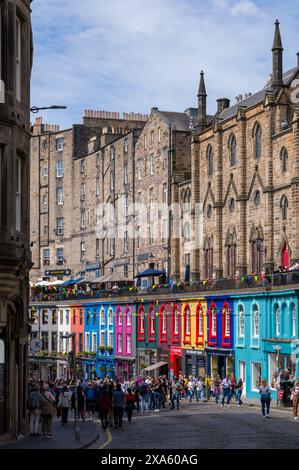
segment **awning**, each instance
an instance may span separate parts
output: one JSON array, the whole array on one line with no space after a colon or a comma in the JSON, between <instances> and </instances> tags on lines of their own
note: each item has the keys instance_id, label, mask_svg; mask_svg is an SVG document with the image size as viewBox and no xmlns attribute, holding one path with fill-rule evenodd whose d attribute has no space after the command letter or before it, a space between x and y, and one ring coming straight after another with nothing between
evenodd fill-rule
<instances>
[{"instance_id":1,"label":"awning","mask_svg":"<svg viewBox=\"0 0 299 470\"><path fill-rule=\"evenodd\" d=\"M141 370L144 372L145 371L149 371L154 370L158 368L163 366L164 365L169 364L166 362L158 362L158 363L151 365Z\"/></svg>"},{"instance_id":2,"label":"awning","mask_svg":"<svg viewBox=\"0 0 299 470\"><path fill-rule=\"evenodd\" d=\"M62 284L62 286L70 286L78 283L84 279L83 277L76 279L72 279L67 281Z\"/></svg>"},{"instance_id":3,"label":"awning","mask_svg":"<svg viewBox=\"0 0 299 470\"><path fill-rule=\"evenodd\" d=\"M156 269L151 269L149 268L142 272L137 274L135 277L135 278L150 277L154 277L164 275L166 275L166 273L165 271L161 271Z\"/></svg>"}]
</instances>

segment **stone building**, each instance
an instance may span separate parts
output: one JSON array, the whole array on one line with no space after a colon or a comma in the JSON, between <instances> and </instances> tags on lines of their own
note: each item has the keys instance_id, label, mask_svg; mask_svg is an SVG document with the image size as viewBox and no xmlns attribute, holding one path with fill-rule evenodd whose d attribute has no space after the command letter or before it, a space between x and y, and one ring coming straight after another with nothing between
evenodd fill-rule
<instances>
[{"instance_id":1,"label":"stone building","mask_svg":"<svg viewBox=\"0 0 299 470\"><path fill-rule=\"evenodd\" d=\"M29 245L29 165L30 143L30 80L33 52L29 0L8 0L1 3L0 16L1 29L0 46L0 177L1 184L0 205L0 374L0 437L8 435L14 437L24 432L26 415L27 377L28 308L29 272L31 265L31 257Z\"/></svg>"},{"instance_id":2,"label":"stone building","mask_svg":"<svg viewBox=\"0 0 299 470\"><path fill-rule=\"evenodd\" d=\"M283 74L283 50L278 20L276 21L274 41L272 50L273 60L273 71L264 89L252 95L238 96L236 105L230 106L230 101L225 98L219 99L217 112L212 119L206 115L206 103L207 95L202 72L199 94L197 130L193 133L191 154L192 163L191 206L192 214L197 203L201 204L203 212L203 230L204 236L201 248L195 247L191 254L191 279L220 278L253 273L259 273L264 269L270 272L281 264L287 266L299 260L299 243L298 238L299 216L298 196L299 166L299 110L294 81L299 76L299 60L296 67ZM193 217L193 228L197 220Z\"/></svg>"},{"instance_id":3,"label":"stone building","mask_svg":"<svg viewBox=\"0 0 299 470\"><path fill-rule=\"evenodd\" d=\"M134 113L117 113L86 110L82 125L74 125L71 129L59 130L58 126L43 124L41 118L37 118L32 130L31 153L31 231L32 253L34 266L31 271L31 280L35 282L42 279L53 280L84 276L87 272L91 276L98 277L102 268L104 247L96 229L99 214L97 210L100 203L105 200L107 194L103 192L110 174L106 173L106 160L102 159L101 154L105 155L110 152L109 143L128 133L128 142L136 129L144 126L147 116ZM121 156L124 156L124 141L121 141ZM114 174L120 175L118 167ZM108 199L112 195L109 188ZM117 149L117 159L120 154ZM103 151L99 151L102 145Z\"/></svg>"},{"instance_id":4,"label":"stone building","mask_svg":"<svg viewBox=\"0 0 299 470\"><path fill-rule=\"evenodd\" d=\"M173 203L180 203L177 194L177 185L189 179L191 175L191 156L190 152L192 121L192 109L182 113L161 111L157 108L152 108L151 113L136 145L135 162L135 199L137 206L144 204L136 221L136 261L137 271L141 272L150 266L171 273L177 269L176 262L176 252L179 248L173 248L174 243L179 243L179 239L175 234L173 228L173 211L167 206Z\"/></svg>"}]
</instances>

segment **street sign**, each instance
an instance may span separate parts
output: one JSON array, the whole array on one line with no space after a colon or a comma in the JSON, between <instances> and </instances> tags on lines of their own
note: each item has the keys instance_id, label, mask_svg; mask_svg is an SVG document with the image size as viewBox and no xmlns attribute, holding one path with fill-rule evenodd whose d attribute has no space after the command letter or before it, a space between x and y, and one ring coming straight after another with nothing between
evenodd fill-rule
<instances>
[{"instance_id":1,"label":"street sign","mask_svg":"<svg viewBox=\"0 0 299 470\"><path fill-rule=\"evenodd\" d=\"M35 338L31 340L30 345L30 350L32 353L36 353L41 351L42 347L42 341L40 339L36 338Z\"/></svg>"}]
</instances>

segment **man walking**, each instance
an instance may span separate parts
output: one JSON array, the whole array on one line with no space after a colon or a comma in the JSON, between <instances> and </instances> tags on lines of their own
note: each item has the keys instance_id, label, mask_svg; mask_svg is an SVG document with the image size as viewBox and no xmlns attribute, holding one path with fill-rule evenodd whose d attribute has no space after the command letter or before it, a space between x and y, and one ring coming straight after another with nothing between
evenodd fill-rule
<instances>
[{"instance_id":1,"label":"man walking","mask_svg":"<svg viewBox=\"0 0 299 470\"><path fill-rule=\"evenodd\" d=\"M113 397L114 417L114 428L122 427L123 410L125 401L125 393L122 391L120 382L116 385L116 389L113 393Z\"/></svg>"},{"instance_id":2,"label":"man walking","mask_svg":"<svg viewBox=\"0 0 299 470\"><path fill-rule=\"evenodd\" d=\"M224 406L225 398L227 398L227 407L231 406L230 405L231 389L231 381L227 374L226 376L221 383L222 389L222 400L221 407L223 407Z\"/></svg>"}]
</instances>

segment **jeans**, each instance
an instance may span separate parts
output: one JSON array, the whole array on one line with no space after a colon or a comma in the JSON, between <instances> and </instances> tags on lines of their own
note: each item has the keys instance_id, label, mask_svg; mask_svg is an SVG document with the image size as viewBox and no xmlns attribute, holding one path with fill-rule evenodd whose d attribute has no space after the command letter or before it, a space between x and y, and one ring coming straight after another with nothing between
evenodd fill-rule
<instances>
[{"instance_id":1,"label":"jeans","mask_svg":"<svg viewBox=\"0 0 299 470\"><path fill-rule=\"evenodd\" d=\"M161 404L161 394L159 392L155 392L154 395L154 409L160 410Z\"/></svg>"},{"instance_id":2,"label":"jeans","mask_svg":"<svg viewBox=\"0 0 299 470\"><path fill-rule=\"evenodd\" d=\"M123 410L123 408L117 407L115 407L114 410L114 423L115 427L118 426L122 426Z\"/></svg>"},{"instance_id":3,"label":"jeans","mask_svg":"<svg viewBox=\"0 0 299 470\"><path fill-rule=\"evenodd\" d=\"M243 403L241 399L242 391L241 389L237 389L236 392L236 398L238 402L238 405L242 405L242 403Z\"/></svg>"},{"instance_id":4,"label":"jeans","mask_svg":"<svg viewBox=\"0 0 299 470\"><path fill-rule=\"evenodd\" d=\"M222 394L223 394L222 397L222 403L221 403L223 407L225 400L226 397L227 399L227 405L229 405L230 401L231 392L229 388L227 389L223 389Z\"/></svg>"},{"instance_id":5,"label":"jeans","mask_svg":"<svg viewBox=\"0 0 299 470\"><path fill-rule=\"evenodd\" d=\"M194 394L193 390L188 389L188 390L187 394L188 392L189 402L192 402L192 397L193 399Z\"/></svg>"},{"instance_id":6,"label":"jeans","mask_svg":"<svg viewBox=\"0 0 299 470\"><path fill-rule=\"evenodd\" d=\"M219 390L218 388L214 390L215 402L217 405L219 401Z\"/></svg>"},{"instance_id":7,"label":"jeans","mask_svg":"<svg viewBox=\"0 0 299 470\"><path fill-rule=\"evenodd\" d=\"M61 410L61 420L62 424L66 424L67 422L68 415L69 409L68 407L62 407Z\"/></svg>"},{"instance_id":8,"label":"jeans","mask_svg":"<svg viewBox=\"0 0 299 470\"><path fill-rule=\"evenodd\" d=\"M202 390L197 390L197 388L195 392L196 396L196 401L199 402L199 400L203 400L204 398L204 392L203 388Z\"/></svg>"},{"instance_id":9,"label":"jeans","mask_svg":"<svg viewBox=\"0 0 299 470\"><path fill-rule=\"evenodd\" d=\"M261 398L262 412L263 416L265 416L265 407L266 409L266 414L269 415L270 411L270 404L271 400L269 399Z\"/></svg>"},{"instance_id":10,"label":"jeans","mask_svg":"<svg viewBox=\"0 0 299 470\"><path fill-rule=\"evenodd\" d=\"M151 410L153 409L154 405L154 393L152 392L150 392L148 396L148 409Z\"/></svg>"},{"instance_id":11,"label":"jeans","mask_svg":"<svg viewBox=\"0 0 299 470\"><path fill-rule=\"evenodd\" d=\"M148 411L148 395L140 395L140 411L142 415L143 413Z\"/></svg>"},{"instance_id":12,"label":"jeans","mask_svg":"<svg viewBox=\"0 0 299 470\"><path fill-rule=\"evenodd\" d=\"M52 418L53 420L52 414L50 415L42 415L42 433L43 435L47 435L51 434L52 430Z\"/></svg>"},{"instance_id":13,"label":"jeans","mask_svg":"<svg viewBox=\"0 0 299 470\"><path fill-rule=\"evenodd\" d=\"M33 434L35 433L36 434L38 433L38 429L41 412L41 410L39 409L35 409L35 410L30 412L30 433Z\"/></svg>"}]
</instances>

